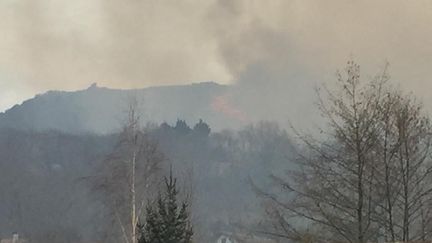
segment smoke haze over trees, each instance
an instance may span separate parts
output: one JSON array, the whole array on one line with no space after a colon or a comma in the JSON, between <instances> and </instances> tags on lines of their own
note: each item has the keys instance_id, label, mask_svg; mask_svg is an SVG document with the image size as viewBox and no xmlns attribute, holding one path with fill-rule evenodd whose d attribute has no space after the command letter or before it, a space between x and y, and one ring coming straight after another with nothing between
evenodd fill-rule
<instances>
[{"instance_id":1,"label":"smoke haze over trees","mask_svg":"<svg viewBox=\"0 0 432 243\"><path fill-rule=\"evenodd\" d=\"M146 0L76 0L70 1L0 0L0 243L207 243L432 243L432 102L430 74L432 63L432 0L381 0L377 1L317 0L192 0L170 1Z\"/></svg>"},{"instance_id":2,"label":"smoke haze over trees","mask_svg":"<svg viewBox=\"0 0 432 243\"><path fill-rule=\"evenodd\" d=\"M165 87L134 91L117 91L93 86L86 90L73 93L63 92L49 92L12 109L0 116L0 238L6 238L16 231L33 242L138 242L140 233L146 228L147 216L156 215L149 206L164 189L163 177L168 175L170 167L176 180L178 202L187 202L188 214L178 214L187 217L193 229L193 242L212 242L222 235L249 242L354 242L358 243L391 241L428 240L432 237L430 232L432 189L431 185L430 122L428 114L415 95L406 93L393 84L386 68L370 79L364 77L358 64L350 60L345 69L337 74L335 83L317 89L318 107L323 117L319 130L309 135L296 127L290 130L276 122L266 121L249 122L246 113L224 100L224 93L229 87L207 82L183 87ZM144 97L142 109L132 104L125 114L118 109L127 102L121 92L128 92L136 98ZM166 112L161 110L155 121L145 117L147 100L168 108ZM227 116L238 122L232 129L224 129ZM170 111L177 111L187 119L180 117ZM172 190L172 181L164 186ZM218 124L218 129L213 128L212 123Z\"/></svg>"},{"instance_id":3,"label":"smoke haze over trees","mask_svg":"<svg viewBox=\"0 0 432 243\"><path fill-rule=\"evenodd\" d=\"M2 216L0 220L0 236L6 238L18 228L22 235L31 238L36 242L77 242L90 239L104 239L107 232L113 233L110 207L106 203L107 198L94 190L94 186L90 186L93 176L100 174L100 169L115 150L119 134L107 135L73 135L55 131L45 132L32 132L7 129L0 130L0 140L2 147L0 163L2 174L0 188L0 211ZM260 217L260 207L253 191L249 189L248 177L252 175L258 180L266 181L266 177L274 166L286 163L293 145L285 132L273 123L262 123L244 128L239 131L210 132L208 125L202 120L192 126L180 120L172 125L165 123L147 128L148 136L157 143L178 176L178 185L187 193L191 193L191 215L194 226L195 239L205 241L213 238L219 232L225 232L241 222L252 222Z\"/></svg>"}]
</instances>

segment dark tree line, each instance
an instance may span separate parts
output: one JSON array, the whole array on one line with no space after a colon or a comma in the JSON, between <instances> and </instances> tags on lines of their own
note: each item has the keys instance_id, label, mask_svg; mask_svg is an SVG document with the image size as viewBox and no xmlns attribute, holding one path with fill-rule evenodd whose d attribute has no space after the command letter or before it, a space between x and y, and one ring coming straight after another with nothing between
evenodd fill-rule
<instances>
[{"instance_id":1,"label":"dark tree line","mask_svg":"<svg viewBox=\"0 0 432 243\"><path fill-rule=\"evenodd\" d=\"M256 178L265 179L267 173L264 169L281 166L280 159L291 153L287 148L291 146L287 134L274 123L262 123L246 127L239 131L226 131L209 133L209 126L204 122L197 122L188 133L178 133L175 129L176 125L142 127L136 131L137 140L128 140L124 130L120 133L103 136L91 134L72 135L54 131L48 132L32 132L12 130L0 130L0 170L0 238L9 238L12 232L16 231L24 238L31 239L35 242L75 242L96 241L109 242L111 236L121 242L123 235L114 207L120 214L124 225L131 224L129 215L131 204L127 186L128 178L121 175L130 172L130 161L132 148L141 147L137 161L138 186L136 190L136 202L141 202L141 197L145 194L145 206L150 199L155 199L163 183L162 179L172 164L178 179L179 194L192 192L189 208L192 213L190 221L194 226L194 240L204 242L212 239L218 232L232 228L231 223L249 222L260 218L259 205L255 205L255 196L253 192L245 189L248 185L246 179L252 173ZM151 158L152 154L157 158L165 158L149 181L152 186L144 194L142 184L148 174L143 168L145 158ZM114 173L109 173L114 167L124 168ZM141 211L141 218L146 214L146 206ZM130 226L126 226L128 232L132 231ZM156 148L157 153L150 153ZM108 181L120 182L113 184ZM140 146L130 146L135 143Z\"/></svg>"}]
</instances>

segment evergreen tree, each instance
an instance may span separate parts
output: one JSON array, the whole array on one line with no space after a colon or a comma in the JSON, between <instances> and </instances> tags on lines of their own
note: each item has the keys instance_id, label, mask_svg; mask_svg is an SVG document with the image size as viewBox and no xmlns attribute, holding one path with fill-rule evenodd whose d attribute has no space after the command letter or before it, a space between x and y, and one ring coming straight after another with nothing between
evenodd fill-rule
<instances>
[{"instance_id":1,"label":"evergreen tree","mask_svg":"<svg viewBox=\"0 0 432 243\"><path fill-rule=\"evenodd\" d=\"M149 205L147 208L145 223L138 226L141 233L139 243L191 243L192 241L193 231L190 222L187 202L182 202L180 206L177 201L178 191L176 185L176 181L171 172L169 177L165 179L165 195L159 195L156 205Z\"/></svg>"},{"instance_id":2,"label":"evergreen tree","mask_svg":"<svg viewBox=\"0 0 432 243\"><path fill-rule=\"evenodd\" d=\"M181 135L185 135L189 134L192 130L187 124L185 120L182 120L178 119L174 128L174 129L177 133Z\"/></svg>"},{"instance_id":3,"label":"evergreen tree","mask_svg":"<svg viewBox=\"0 0 432 243\"><path fill-rule=\"evenodd\" d=\"M200 119L198 123L194 126L193 131L197 134L204 137L208 137L211 131L211 130L208 124L206 123L201 119Z\"/></svg>"}]
</instances>

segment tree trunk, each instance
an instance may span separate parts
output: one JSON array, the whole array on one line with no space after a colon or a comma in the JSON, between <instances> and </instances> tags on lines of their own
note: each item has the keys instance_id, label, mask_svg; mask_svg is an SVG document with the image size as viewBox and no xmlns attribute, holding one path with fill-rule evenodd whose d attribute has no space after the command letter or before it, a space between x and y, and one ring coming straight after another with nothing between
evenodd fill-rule
<instances>
[{"instance_id":1,"label":"tree trunk","mask_svg":"<svg viewBox=\"0 0 432 243\"><path fill-rule=\"evenodd\" d=\"M137 223L136 222L136 201L135 182L135 175L136 157L136 153L134 150L132 161L132 170L131 181L132 179L131 186L131 229L132 233L131 238L131 243L137 243L136 230Z\"/></svg>"}]
</instances>

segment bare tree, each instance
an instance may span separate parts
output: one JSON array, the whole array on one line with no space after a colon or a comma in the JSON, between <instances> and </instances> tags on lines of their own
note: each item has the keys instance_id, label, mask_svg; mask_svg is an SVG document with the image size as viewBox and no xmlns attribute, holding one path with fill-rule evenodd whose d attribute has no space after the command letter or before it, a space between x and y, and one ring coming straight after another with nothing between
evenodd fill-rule
<instances>
[{"instance_id":1,"label":"bare tree","mask_svg":"<svg viewBox=\"0 0 432 243\"><path fill-rule=\"evenodd\" d=\"M423 111L422 106L415 98L410 95L403 96L400 91L388 89L386 98L381 101L381 118L377 125L381 127L375 150L377 174L375 181L378 192L386 198L380 204L383 214L376 216L381 219L381 226L384 230L383 235L384 239L393 241L426 240L430 235L426 229L431 217L430 211L431 187L429 182L431 178L430 141L431 131L429 118Z\"/></svg>"},{"instance_id":2,"label":"bare tree","mask_svg":"<svg viewBox=\"0 0 432 243\"><path fill-rule=\"evenodd\" d=\"M140 128L139 119L137 112L137 102L135 101L130 103L128 111L128 118L123 130L119 136L119 140L113 153L106 159L102 165L97 178L96 188L101 192L110 211L114 222L120 229L120 234L123 242L128 243L137 243L138 236L137 231L136 232L139 218L153 189L158 183L158 178L157 173L164 158L163 154L159 150L157 144Z\"/></svg>"},{"instance_id":3,"label":"bare tree","mask_svg":"<svg viewBox=\"0 0 432 243\"><path fill-rule=\"evenodd\" d=\"M426 237L426 231L419 234L414 232L424 227L420 219L426 220L431 217L425 204L430 201L432 193L432 187L430 184L430 179L432 168L430 153L431 131L429 118L423 113L421 104L417 103L414 98L407 96L405 97L400 97L397 108L394 114L395 116L397 132L400 143L398 154L401 191L400 199L397 204L402 213L402 233L401 240L405 241L423 239Z\"/></svg>"},{"instance_id":4,"label":"bare tree","mask_svg":"<svg viewBox=\"0 0 432 243\"><path fill-rule=\"evenodd\" d=\"M380 131L377 121L381 119L380 103L384 96L382 88L387 80L386 72L377 75L373 81L365 84L360 81L360 67L350 60L344 74L338 73L338 91L332 92L324 86L324 93L319 90L319 107L328 122L328 129L321 131L326 135L326 139L315 139L310 136L297 133L304 144L307 152L299 154L298 168L290 171L288 179L276 175L272 176L275 182L281 186L281 193L261 193L271 201L278 212L279 225L286 229L288 233L299 232L296 228L300 226L298 222L302 222L310 227L316 226L325 229L326 233L320 235L321 240L330 240L334 242L355 242L362 243L372 240L377 240L379 236L379 220L376 212L382 199L376 191L374 180L377 173L375 163L374 150Z\"/></svg>"},{"instance_id":5,"label":"bare tree","mask_svg":"<svg viewBox=\"0 0 432 243\"><path fill-rule=\"evenodd\" d=\"M369 83L363 84L360 80L360 70L358 65L353 62L348 62L345 75L338 74L338 91L331 91L324 87L325 92L319 92L319 107L328 122L328 127L322 131L325 139L318 139L296 132L305 146L305 151L299 154L298 168L290 171L288 179L279 175L272 176L282 191L278 193L265 193L260 191L271 203L271 214L276 221L277 229L288 239L299 239L304 235L297 222L301 219L304 225L315 230L322 230L319 236L323 240L363 243L370 241L388 240L393 241L429 240L432 236L430 224L432 220L432 188L431 183L432 163L430 155L431 133L430 119L424 112L421 104L411 95L405 95L400 91L391 87L388 83L387 67Z\"/></svg>"},{"instance_id":6,"label":"bare tree","mask_svg":"<svg viewBox=\"0 0 432 243\"><path fill-rule=\"evenodd\" d=\"M381 115L380 119L377 121L377 125L381 128L374 151L376 158L375 166L377 173L375 180L376 187L379 194L383 195L384 199L380 204L379 217L383 236L386 241L391 240L393 243L397 238L396 234L399 226L397 216L396 218L395 205L397 200L400 195L400 171L398 167L397 157L401 142L397 133L396 124L397 123L395 115L397 112L399 101L399 95L392 91L388 90L379 107Z\"/></svg>"}]
</instances>

